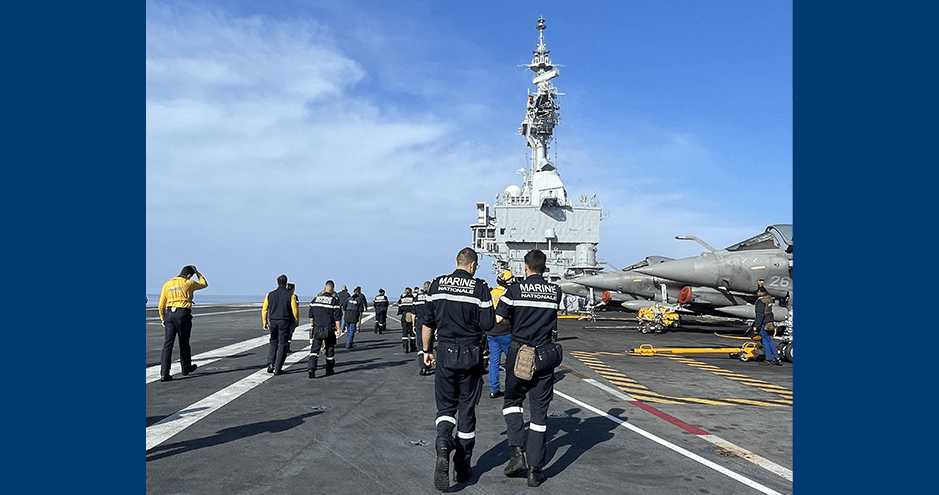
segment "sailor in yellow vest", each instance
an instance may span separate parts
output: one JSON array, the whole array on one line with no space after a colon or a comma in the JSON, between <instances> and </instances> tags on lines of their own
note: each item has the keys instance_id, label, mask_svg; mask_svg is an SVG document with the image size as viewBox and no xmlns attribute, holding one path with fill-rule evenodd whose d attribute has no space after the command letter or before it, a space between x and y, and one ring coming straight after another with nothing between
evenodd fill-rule
<instances>
[{"instance_id":1,"label":"sailor in yellow vest","mask_svg":"<svg viewBox=\"0 0 939 495\"><path fill-rule=\"evenodd\" d=\"M170 367L175 339L179 336L179 345L180 361L183 375L187 375L196 369L197 365L191 364L191 348L189 343L192 325L192 316L191 309L195 290L206 288L208 284L203 276L194 265L188 265L183 267L179 275L166 282L162 288L158 305L159 314L165 333L165 338L161 358L161 381L171 381ZM190 280L193 275L198 276L198 281Z\"/></svg>"},{"instance_id":2,"label":"sailor in yellow vest","mask_svg":"<svg viewBox=\"0 0 939 495\"><path fill-rule=\"evenodd\" d=\"M486 333L489 351L489 359L488 382L490 390L490 398L502 397L503 393L500 389L499 375L500 367L500 362L507 353L512 341L511 334L511 321L507 318L496 323L492 329ZM497 276L497 286L490 291L494 308L497 308L500 297L514 281L514 277L511 271L505 270Z\"/></svg>"}]
</instances>

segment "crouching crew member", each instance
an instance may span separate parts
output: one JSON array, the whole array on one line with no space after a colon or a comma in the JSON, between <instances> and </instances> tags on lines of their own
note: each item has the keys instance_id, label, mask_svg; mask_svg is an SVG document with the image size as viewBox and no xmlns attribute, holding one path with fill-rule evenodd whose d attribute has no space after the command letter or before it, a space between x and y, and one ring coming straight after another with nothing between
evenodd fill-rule
<instances>
[{"instance_id":1,"label":"crouching crew member","mask_svg":"<svg viewBox=\"0 0 939 495\"><path fill-rule=\"evenodd\" d=\"M311 329L311 347L307 370L309 378L315 378L318 361L318 354L321 346L325 344L326 376L334 375L334 358L336 341L341 332L342 312L339 299L334 291L334 283L331 279L325 283L324 290L318 294L310 303L309 314Z\"/></svg>"},{"instance_id":2,"label":"crouching crew member","mask_svg":"<svg viewBox=\"0 0 939 495\"><path fill-rule=\"evenodd\" d=\"M373 301L373 305L375 309L375 317L376 319L374 332L377 334L382 334L386 326L387 317L387 313L389 305L389 301L383 289L379 289L379 293Z\"/></svg>"},{"instance_id":3,"label":"crouching crew member","mask_svg":"<svg viewBox=\"0 0 939 495\"><path fill-rule=\"evenodd\" d=\"M429 290L431 286L431 282L425 281L422 289L415 297L414 311L415 317L415 331L422 329L424 318L424 313L426 310L426 301ZM423 357L424 351L420 350L418 353L418 362L420 366L419 374L423 376L430 373L431 367L425 364ZM431 338L429 343L423 345L423 349L427 349L432 353L435 337L432 332Z\"/></svg>"},{"instance_id":4,"label":"crouching crew member","mask_svg":"<svg viewBox=\"0 0 939 495\"><path fill-rule=\"evenodd\" d=\"M286 357L290 334L293 328L299 321L299 311L297 303L292 292L286 288L288 277L282 274L277 279L278 288L266 295L262 305L262 324L264 329L270 332L270 338L269 353L267 361L267 372L277 375L283 374L282 367Z\"/></svg>"},{"instance_id":5,"label":"crouching crew member","mask_svg":"<svg viewBox=\"0 0 939 495\"><path fill-rule=\"evenodd\" d=\"M452 274L439 276L432 282L425 305L422 329L423 361L427 367L436 363L435 376L436 430L435 448L437 456L434 474L434 487L441 492L449 487L449 456L453 451L454 481L459 482L467 480L471 473L470 464L475 443L476 417L475 408L481 395L483 367L481 343L483 333L494 326L494 315L489 288L484 280L473 277L477 268L478 256L472 248L464 248L457 256L457 268ZM437 333L438 341L436 356L431 353L430 343L434 329ZM452 436L456 427L456 439Z\"/></svg>"},{"instance_id":6,"label":"crouching crew member","mask_svg":"<svg viewBox=\"0 0 939 495\"><path fill-rule=\"evenodd\" d=\"M401 316L402 334L402 344L405 353L416 351L416 330L414 327L414 318L413 307L415 298L410 288L406 286L404 294L398 298L398 310L397 314Z\"/></svg>"},{"instance_id":7,"label":"crouching crew member","mask_svg":"<svg viewBox=\"0 0 939 495\"><path fill-rule=\"evenodd\" d=\"M506 318L511 319L511 342L506 360L506 386L503 413L506 422L508 444L514 451L503 473L507 476L521 475L528 467L528 486L537 487L547 478L542 469L545 462L546 424L548 408L553 395L554 368L534 372L529 380L516 377L515 364L521 344L536 348L543 344L550 343L557 326L557 315L563 295L558 286L547 282L543 277L546 265L546 256L541 250L531 250L524 258L526 278L521 282L510 285L502 296L496 310L496 321ZM529 399L530 421L526 439L522 404L527 394ZM526 451L528 455L528 465L525 457Z\"/></svg>"}]
</instances>

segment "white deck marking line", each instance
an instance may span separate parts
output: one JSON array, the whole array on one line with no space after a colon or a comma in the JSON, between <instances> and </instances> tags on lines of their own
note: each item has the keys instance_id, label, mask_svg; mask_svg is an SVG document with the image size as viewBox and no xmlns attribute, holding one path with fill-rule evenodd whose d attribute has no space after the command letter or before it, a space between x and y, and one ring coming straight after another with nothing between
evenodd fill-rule
<instances>
[{"instance_id":1,"label":"white deck marking line","mask_svg":"<svg viewBox=\"0 0 939 495\"><path fill-rule=\"evenodd\" d=\"M612 388L593 379L586 378L582 380L613 395L623 400L630 401L634 401L637 400L628 395L618 390Z\"/></svg>"},{"instance_id":2,"label":"white deck marking line","mask_svg":"<svg viewBox=\"0 0 939 495\"><path fill-rule=\"evenodd\" d=\"M270 339L269 335L264 335L259 337L233 344L197 355L192 357L192 362L201 366L214 362L222 358L232 356L269 343ZM146 383L148 384L160 379L160 365L155 365L146 369ZM177 360L171 364L170 373L175 374L181 373L181 363ZM310 327L309 323L297 327L296 331L308 331ZM360 325L374 317L374 314L366 314L363 318Z\"/></svg>"},{"instance_id":3,"label":"white deck marking line","mask_svg":"<svg viewBox=\"0 0 939 495\"><path fill-rule=\"evenodd\" d=\"M273 374L267 373L267 366L241 380L181 410L146 428L146 450L149 450L164 442L173 436L274 376ZM301 350L290 354L285 361L285 367L293 364L308 357L310 346L308 345Z\"/></svg>"},{"instance_id":4,"label":"white deck marking line","mask_svg":"<svg viewBox=\"0 0 939 495\"><path fill-rule=\"evenodd\" d=\"M737 456L752 462L791 482L793 481L793 471L783 467L758 455L748 451L722 439L713 435L699 435L699 438L702 438L724 449L733 451Z\"/></svg>"},{"instance_id":5,"label":"white deck marking line","mask_svg":"<svg viewBox=\"0 0 939 495\"><path fill-rule=\"evenodd\" d=\"M232 356L261 346L269 343L270 339L270 335L262 335L262 336L236 343L193 356L192 362L201 366L214 362L222 358ZM157 381L161 378L160 373L160 365L155 365L146 369L146 383ZM170 373L175 374L181 373L181 363L177 360L171 364ZM309 323L298 327L295 331L309 330L310 326Z\"/></svg>"},{"instance_id":6,"label":"white deck marking line","mask_svg":"<svg viewBox=\"0 0 939 495\"><path fill-rule=\"evenodd\" d=\"M674 444L652 434L627 422L608 414L597 408L580 401L555 389L554 393L580 406L590 410L644 437L669 449L731 478L763 493L775 495L781 495L780 493L702 457Z\"/></svg>"},{"instance_id":7,"label":"white deck marking line","mask_svg":"<svg viewBox=\"0 0 939 495\"><path fill-rule=\"evenodd\" d=\"M146 448L148 450L164 442L176 434L275 375L267 373L266 367L243 379L182 410L177 412L146 428L147 437ZM211 355L216 356L206 362L211 362L231 354L232 350L240 351L262 345L270 340L269 335L228 346L205 353L199 356ZM307 345L302 349L287 356L284 363L285 368L290 366L308 357L311 345ZM152 368L156 368L157 380L159 376L159 366L148 368L148 380ZM310 324L298 326L297 330L309 330ZM366 314L360 323L364 323L374 316Z\"/></svg>"}]
</instances>

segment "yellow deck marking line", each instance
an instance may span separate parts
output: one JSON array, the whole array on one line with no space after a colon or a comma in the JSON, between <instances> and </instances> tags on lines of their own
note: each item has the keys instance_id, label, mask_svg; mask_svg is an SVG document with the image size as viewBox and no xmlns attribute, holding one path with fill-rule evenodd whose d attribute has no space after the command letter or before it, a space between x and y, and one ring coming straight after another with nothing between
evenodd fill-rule
<instances>
[{"instance_id":1,"label":"yellow deck marking line","mask_svg":"<svg viewBox=\"0 0 939 495\"><path fill-rule=\"evenodd\" d=\"M765 392L779 394L791 400L793 392L788 389L756 379L737 374L720 368L713 365L702 363L701 362L690 358L682 357L666 356L672 359L689 365L718 375L743 384L757 388ZM735 399L726 399L729 400L737 400Z\"/></svg>"},{"instance_id":2,"label":"yellow deck marking line","mask_svg":"<svg viewBox=\"0 0 939 495\"><path fill-rule=\"evenodd\" d=\"M754 379L728 372L726 374L718 372L726 370L684 357L666 356L671 359L691 365L702 369L757 388L769 393L776 393L790 400L761 400L741 398L716 398L677 397L660 394L649 389L612 368L595 357L601 355L626 356L622 353L572 351L571 355L582 362L611 383L630 395L644 401L668 404L699 404L719 406L744 405L753 405L765 407L783 407L791 404L791 391Z\"/></svg>"}]
</instances>

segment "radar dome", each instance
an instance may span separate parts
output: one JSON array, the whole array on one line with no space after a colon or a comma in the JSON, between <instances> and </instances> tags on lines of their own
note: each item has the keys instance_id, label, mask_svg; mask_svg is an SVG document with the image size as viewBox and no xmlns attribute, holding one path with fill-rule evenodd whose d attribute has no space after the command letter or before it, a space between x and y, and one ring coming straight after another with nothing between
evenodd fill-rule
<instances>
[{"instance_id":1,"label":"radar dome","mask_svg":"<svg viewBox=\"0 0 939 495\"><path fill-rule=\"evenodd\" d=\"M506 197L510 197L514 198L517 197L521 197L522 191L520 187L516 185L510 185L504 189L503 195Z\"/></svg>"}]
</instances>

